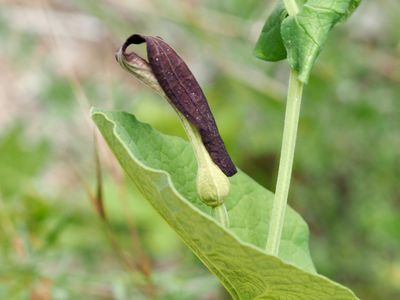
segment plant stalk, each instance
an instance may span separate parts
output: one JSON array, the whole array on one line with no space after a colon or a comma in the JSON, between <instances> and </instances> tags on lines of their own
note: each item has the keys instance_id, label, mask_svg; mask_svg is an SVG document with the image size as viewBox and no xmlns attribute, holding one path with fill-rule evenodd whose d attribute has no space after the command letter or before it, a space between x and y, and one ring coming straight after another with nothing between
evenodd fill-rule
<instances>
[{"instance_id":1,"label":"plant stalk","mask_svg":"<svg viewBox=\"0 0 400 300\"><path fill-rule=\"evenodd\" d=\"M290 184L292 169L297 133L301 102L303 85L297 78L298 75L296 71L291 70L290 74L287 99L283 136L277 183L273 204L266 248L267 253L277 256L279 251L279 247L280 243L285 216L289 188Z\"/></svg>"}]
</instances>

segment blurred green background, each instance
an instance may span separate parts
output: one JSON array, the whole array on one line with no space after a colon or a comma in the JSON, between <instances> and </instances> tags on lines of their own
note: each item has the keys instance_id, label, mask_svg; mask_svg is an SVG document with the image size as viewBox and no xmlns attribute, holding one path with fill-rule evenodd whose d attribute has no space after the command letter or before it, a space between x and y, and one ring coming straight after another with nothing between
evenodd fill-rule
<instances>
[{"instance_id":1,"label":"blurred green background","mask_svg":"<svg viewBox=\"0 0 400 300\"><path fill-rule=\"evenodd\" d=\"M187 62L205 90L223 137L236 164L270 190L274 190L283 124L285 93L288 71L287 62L267 63L256 59L252 54L255 42L274 1L247 0L132 0L128 1L106 0L34 1L2 0L0 7L0 299L154 299L156 294L161 299L229 299L217 281L198 261L146 202L124 175L102 140L98 139L98 148L102 169L103 199L108 222L102 220L92 202L96 202L96 169L94 129L89 117L90 106L128 111L167 134L185 136L177 118L166 102L120 68L115 61L114 52L129 34L138 33L161 36L175 48ZM400 299L400 24L398 0L364 1L356 13L333 31L305 89L289 203L307 220L311 230L311 252L319 272L352 288L361 299Z\"/></svg>"}]
</instances>

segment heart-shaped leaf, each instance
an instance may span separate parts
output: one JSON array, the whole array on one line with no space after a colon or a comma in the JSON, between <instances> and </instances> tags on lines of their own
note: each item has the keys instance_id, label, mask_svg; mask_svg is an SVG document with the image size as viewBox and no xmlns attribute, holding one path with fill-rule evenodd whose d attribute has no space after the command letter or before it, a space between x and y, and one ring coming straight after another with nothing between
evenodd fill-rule
<instances>
[{"instance_id":1,"label":"heart-shaped leaf","mask_svg":"<svg viewBox=\"0 0 400 300\"><path fill-rule=\"evenodd\" d=\"M350 290L315 273L308 249L308 228L300 216L291 209L287 210L279 258L268 255L264 252L269 215L271 210L273 194L262 187L241 171L231 178L231 192L225 203L229 213L231 226L227 231L210 217L210 210L197 196L195 183L196 163L191 145L179 138L163 135L153 129L148 125L137 121L134 116L123 112L110 112L94 109L91 116L124 169L146 198L204 264L218 277L234 299L351 299L357 299Z\"/></svg>"},{"instance_id":2,"label":"heart-shaped leaf","mask_svg":"<svg viewBox=\"0 0 400 300\"><path fill-rule=\"evenodd\" d=\"M299 9L299 13L294 16L289 16L285 18L286 15L282 0L280 0L276 8L266 21L255 50L257 57L270 61L274 61L285 58L287 53L288 61L292 69L297 70L299 80L303 82L307 82L312 68L332 28L339 22L347 18L357 7L361 0L297 0ZM284 48L280 46L283 42Z\"/></svg>"}]
</instances>

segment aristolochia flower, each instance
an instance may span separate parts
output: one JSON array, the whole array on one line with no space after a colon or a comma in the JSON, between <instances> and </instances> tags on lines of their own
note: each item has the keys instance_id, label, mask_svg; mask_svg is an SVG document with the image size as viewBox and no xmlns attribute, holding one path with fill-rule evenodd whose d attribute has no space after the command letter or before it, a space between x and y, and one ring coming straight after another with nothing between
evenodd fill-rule
<instances>
[{"instance_id":1,"label":"aristolochia flower","mask_svg":"<svg viewBox=\"0 0 400 300\"><path fill-rule=\"evenodd\" d=\"M218 131L215 121L205 96L194 76L185 63L173 49L160 38L135 34L128 38L116 54L116 58L120 65L140 80L165 97L177 112L193 147L198 165L197 178L197 189L200 197L208 206L217 207L222 205L225 197L229 194L230 184L227 177L233 176L237 171L227 151ZM140 44L147 43L147 61L133 52L127 53L127 48L132 44ZM224 206L221 213L226 214Z\"/></svg>"},{"instance_id":2,"label":"aristolochia flower","mask_svg":"<svg viewBox=\"0 0 400 300\"><path fill-rule=\"evenodd\" d=\"M213 116L205 96L197 81L185 63L172 48L159 37L153 37L136 34L128 38L121 48L117 53L117 60L124 68L133 73L142 81L160 93L160 88L177 111L179 111L198 131L201 137L203 143L215 164L228 176L234 175L237 171L229 155L221 138ZM129 45L147 43L147 53L148 63L134 52L128 53L126 51Z\"/></svg>"}]
</instances>

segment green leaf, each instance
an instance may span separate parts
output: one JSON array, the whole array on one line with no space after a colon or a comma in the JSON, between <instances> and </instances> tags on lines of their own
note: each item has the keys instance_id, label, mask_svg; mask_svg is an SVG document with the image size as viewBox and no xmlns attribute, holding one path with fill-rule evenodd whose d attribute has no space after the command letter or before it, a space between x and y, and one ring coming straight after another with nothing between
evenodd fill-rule
<instances>
[{"instance_id":1,"label":"green leaf","mask_svg":"<svg viewBox=\"0 0 400 300\"><path fill-rule=\"evenodd\" d=\"M283 3L284 2L278 2L278 3L274 10L271 14L267 19L264 25L261 33L256 45L254 52L255 56L261 59L268 61L278 61L286 58L287 54L285 46L284 46L281 34L281 24L283 20L287 17L287 12Z\"/></svg>"},{"instance_id":2,"label":"green leaf","mask_svg":"<svg viewBox=\"0 0 400 300\"><path fill-rule=\"evenodd\" d=\"M153 129L148 125L137 121L134 116L123 112L110 112L92 109L92 117L98 127L122 166L146 198L204 264L217 276L230 293L234 299L350 299L357 299L350 290L315 273L308 249L308 231L307 226L300 216L290 208L287 212L279 258L268 255L262 250L265 246L268 229L268 218L271 208L273 195L251 179L241 171L231 178L231 192L225 203L229 213L231 226L229 231L223 228L211 218L209 208L197 197L195 184L196 164L191 145L179 138L163 135Z\"/></svg>"},{"instance_id":3,"label":"green leaf","mask_svg":"<svg viewBox=\"0 0 400 300\"><path fill-rule=\"evenodd\" d=\"M296 70L299 74L298 79L305 83L307 82L312 68L332 28L339 22L347 18L357 7L361 0L297 0L299 8L299 13L294 16L284 18L285 14L282 10L283 1L281 0L275 10L267 20L256 47L257 56L268 61L273 61L285 58L284 53L280 45L283 43L287 53L288 61L292 69ZM278 24L280 24L280 30L278 30ZM264 31L268 31L267 35ZM278 40L280 36L282 40Z\"/></svg>"},{"instance_id":4,"label":"green leaf","mask_svg":"<svg viewBox=\"0 0 400 300\"><path fill-rule=\"evenodd\" d=\"M298 79L303 82L307 82L312 68L327 38L329 33L335 24L349 16L359 4L361 0L308 0L302 7L297 15L286 18L282 23L282 27L281 31L284 44L287 50L288 60L291 67L299 73Z\"/></svg>"}]
</instances>

